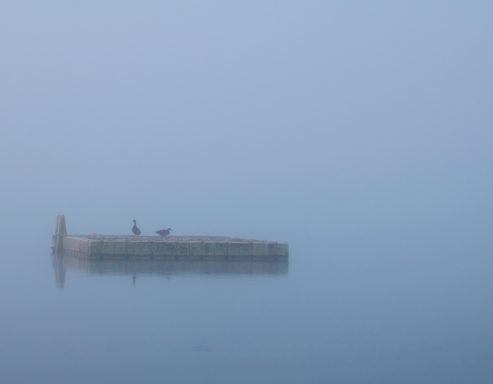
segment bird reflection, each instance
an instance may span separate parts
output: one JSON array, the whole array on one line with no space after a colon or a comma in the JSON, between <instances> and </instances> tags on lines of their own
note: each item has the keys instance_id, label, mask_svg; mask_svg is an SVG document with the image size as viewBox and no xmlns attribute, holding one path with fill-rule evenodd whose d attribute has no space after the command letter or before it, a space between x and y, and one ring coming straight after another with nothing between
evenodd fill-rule
<instances>
[{"instance_id":1,"label":"bird reflection","mask_svg":"<svg viewBox=\"0 0 493 384\"><path fill-rule=\"evenodd\" d=\"M167 259L141 260L133 258L110 259L89 258L81 255L66 253L52 255L56 286L60 288L65 287L67 271L76 270L91 274L106 275L126 275L131 277L133 286L136 285L137 276L154 276L169 279L170 276L203 275L216 276L225 275L264 275L268 276L287 275L289 266L287 258L251 258L230 258L206 257L194 259Z\"/></svg>"}]
</instances>

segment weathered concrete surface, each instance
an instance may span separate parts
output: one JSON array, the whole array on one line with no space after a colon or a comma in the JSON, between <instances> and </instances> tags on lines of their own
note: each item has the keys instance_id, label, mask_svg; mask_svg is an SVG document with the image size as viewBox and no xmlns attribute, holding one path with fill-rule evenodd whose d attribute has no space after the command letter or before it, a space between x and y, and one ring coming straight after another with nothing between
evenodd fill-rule
<instances>
[{"instance_id":1,"label":"weathered concrete surface","mask_svg":"<svg viewBox=\"0 0 493 384\"><path fill-rule=\"evenodd\" d=\"M64 238L67 234L65 219L65 215L57 215L57 217L53 239L53 250L55 254L58 254L62 252L63 248L63 242Z\"/></svg>"},{"instance_id":2,"label":"weathered concrete surface","mask_svg":"<svg viewBox=\"0 0 493 384\"><path fill-rule=\"evenodd\" d=\"M276 260L270 258L264 259L244 260L226 261L212 257L199 260L174 259L170 260L163 259L145 260L140 259L120 260L75 257L70 255L64 255L64 268L83 270L88 273L105 274L138 275L177 275L200 274L226 274L249 275L286 275L288 272L288 258L283 258Z\"/></svg>"},{"instance_id":3,"label":"weathered concrete surface","mask_svg":"<svg viewBox=\"0 0 493 384\"><path fill-rule=\"evenodd\" d=\"M109 235L68 235L64 215L58 215L53 240L53 249L55 256L67 252L88 258L123 259L153 259L157 258L168 259L180 259L201 260L209 258L228 260L233 259L237 260L243 258L250 259L281 258L287 258L289 254L288 244L275 242L216 236L131 236Z\"/></svg>"},{"instance_id":4,"label":"weathered concrete surface","mask_svg":"<svg viewBox=\"0 0 493 384\"><path fill-rule=\"evenodd\" d=\"M169 259L177 258L193 259L216 258L224 260L242 258L287 258L289 253L288 245L284 243L213 236L171 236L163 238L158 236L97 236L72 235L63 237L63 250L91 258L119 259L144 258L152 259L156 258Z\"/></svg>"}]
</instances>

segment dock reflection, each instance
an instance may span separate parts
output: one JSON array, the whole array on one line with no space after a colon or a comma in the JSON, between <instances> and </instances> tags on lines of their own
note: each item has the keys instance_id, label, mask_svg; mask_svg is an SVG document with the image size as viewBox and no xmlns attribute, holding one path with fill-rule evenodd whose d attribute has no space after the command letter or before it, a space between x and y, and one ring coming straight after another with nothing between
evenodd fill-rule
<instances>
[{"instance_id":1,"label":"dock reflection","mask_svg":"<svg viewBox=\"0 0 493 384\"><path fill-rule=\"evenodd\" d=\"M261 275L272 276L287 275L289 268L288 258L266 258L261 260L245 258L237 259L219 259L215 257L196 259L166 260L154 259L156 260L120 259L115 260L107 259L96 259L77 256L72 254L53 254L53 264L56 286L62 289L66 283L67 271L71 270L80 271L91 274L108 275L125 275L130 276L134 285L139 276L154 276L167 278L177 275L208 275L212 276L243 275Z\"/></svg>"}]
</instances>

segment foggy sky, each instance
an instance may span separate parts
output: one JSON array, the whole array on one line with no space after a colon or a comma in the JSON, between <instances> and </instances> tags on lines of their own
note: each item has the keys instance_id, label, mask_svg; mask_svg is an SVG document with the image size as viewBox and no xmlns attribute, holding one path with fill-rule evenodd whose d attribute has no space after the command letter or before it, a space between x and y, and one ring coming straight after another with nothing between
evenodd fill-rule
<instances>
[{"instance_id":1,"label":"foggy sky","mask_svg":"<svg viewBox=\"0 0 493 384\"><path fill-rule=\"evenodd\" d=\"M311 223L342 231L346 228L392 225L423 216L475 221L475 212L493 212L491 201L493 68L491 49L491 3L484 1L461 2L319 1L250 1L246 2L210 1L122 1L46 2L6 0L0 3L0 174L2 181L0 205L12 228L19 227L27 214L39 227L51 223L58 212L64 212L77 231L124 231L133 217L146 220L150 227L169 224L185 232L237 232L255 235L273 232L279 222L285 222L291 233Z\"/></svg>"},{"instance_id":2,"label":"foggy sky","mask_svg":"<svg viewBox=\"0 0 493 384\"><path fill-rule=\"evenodd\" d=\"M493 357L492 262L493 88L492 1L457 1L326 1L125 0L45 1L1 0L0 15L0 381L7 383L134 383L138 382L311 383L491 383ZM67 273L65 290L56 289L50 247L56 214L65 213L69 233L129 234L134 217L145 235L171 226L176 234L208 234L285 241L290 246L289 273L280 277L239 276L216 279L206 275L194 277Z\"/></svg>"}]
</instances>

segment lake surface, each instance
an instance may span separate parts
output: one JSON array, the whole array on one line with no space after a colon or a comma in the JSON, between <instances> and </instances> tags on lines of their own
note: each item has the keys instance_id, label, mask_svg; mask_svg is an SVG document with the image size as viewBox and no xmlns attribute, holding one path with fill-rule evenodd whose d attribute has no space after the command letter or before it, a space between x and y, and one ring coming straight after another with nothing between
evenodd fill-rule
<instances>
[{"instance_id":1,"label":"lake surface","mask_svg":"<svg viewBox=\"0 0 493 384\"><path fill-rule=\"evenodd\" d=\"M0 384L133 384L137 383L232 384L491 384L493 380L493 53L491 49L493 1L244 1L36 1L1 0L0 15ZM289 266L267 270L250 266L195 267L104 265L90 269L53 264L50 246L57 213L66 215L69 234L129 234L134 217L145 235L171 226L175 235L215 235L287 242L290 247Z\"/></svg>"},{"instance_id":2,"label":"lake surface","mask_svg":"<svg viewBox=\"0 0 493 384\"><path fill-rule=\"evenodd\" d=\"M111 264L90 271L71 266L65 270L63 289L56 281L56 270L50 252L49 228L33 235L29 240L14 239L2 245L0 299L2 304L0 322L0 382L8 383L303 383L490 383L493 378L493 288L491 250L484 234L472 231L456 233L437 225L434 231L402 232L401 227L385 234L369 229L366 235L351 233L327 233L321 228L310 231L286 231L289 238L268 238L290 243L289 266L268 272L249 268L205 270L198 269L160 270L150 267L137 271Z\"/></svg>"}]
</instances>

